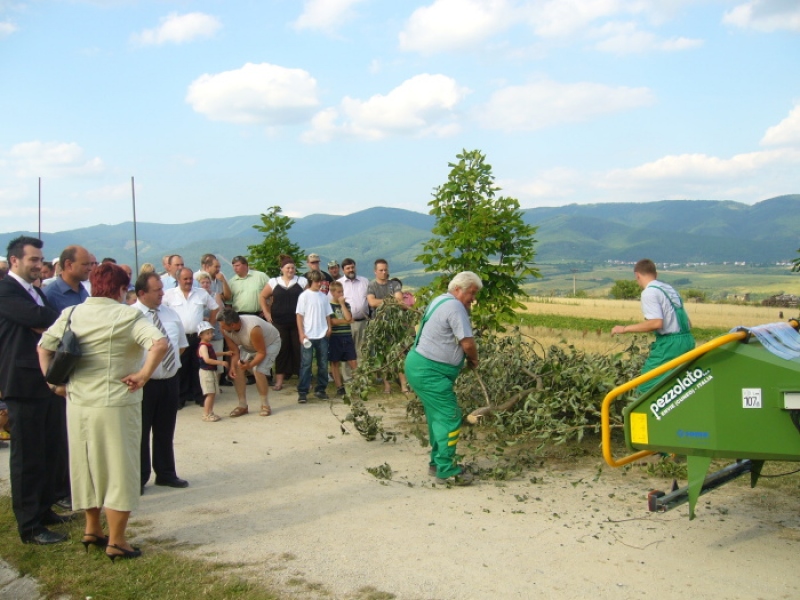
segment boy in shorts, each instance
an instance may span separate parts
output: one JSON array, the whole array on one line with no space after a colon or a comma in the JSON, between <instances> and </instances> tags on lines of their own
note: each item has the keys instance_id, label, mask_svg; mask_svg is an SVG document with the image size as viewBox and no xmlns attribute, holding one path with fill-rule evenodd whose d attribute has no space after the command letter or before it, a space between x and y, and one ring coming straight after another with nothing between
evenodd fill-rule
<instances>
[{"instance_id":1,"label":"boy in shorts","mask_svg":"<svg viewBox=\"0 0 800 600\"><path fill-rule=\"evenodd\" d=\"M214 328L208 321L203 321L198 326L197 331L200 341L198 348L199 372L201 388L204 395L203 415L202 420L208 422L216 422L221 419L213 411L215 396L219 391L219 384L217 373L217 366L225 366L225 362L217 359L217 355L212 345L212 340L214 336ZM230 356L232 352L220 352L221 356Z\"/></svg>"},{"instance_id":2,"label":"boy in shorts","mask_svg":"<svg viewBox=\"0 0 800 600\"><path fill-rule=\"evenodd\" d=\"M337 390L337 395L344 396L345 391L340 370L340 362L345 361L352 371L357 368L357 358L355 346L352 334L351 324L353 320L349 304L345 301L342 283L336 281L331 283L329 288L330 304L333 313L331 317L332 332L329 342L328 358Z\"/></svg>"}]
</instances>

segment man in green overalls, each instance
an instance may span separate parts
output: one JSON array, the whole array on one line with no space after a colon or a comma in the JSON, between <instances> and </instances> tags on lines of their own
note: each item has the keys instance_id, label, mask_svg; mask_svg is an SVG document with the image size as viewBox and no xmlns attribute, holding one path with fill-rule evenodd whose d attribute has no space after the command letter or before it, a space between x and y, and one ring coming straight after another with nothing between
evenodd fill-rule
<instances>
[{"instance_id":1,"label":"man in green overalls","mask_svg":"<svg viewBox=\"0 0 800 600\"><path fill-rule=\"evenodd\" d=\"M611 331L612 335L627 333L642 333L655 332L656 339L650 346L650 353L642 368L643 374L695 348L695 341L690 331L691 325L679 294L674 288L657 280L657 271L655 265L651 259L642 259L635 264L634 273L638 285L642 288L641 303L645 321L631 325L615 325ZM643 383L638 388L640 393L647 392L664 378L666 374Z\"/></svg>"},{"instance_id":2,"label":"man in green overalls","mask_svg":"<svg viewBox=\"0 0 800 600\"><path fill-rule=\"evenodd\" d=\"M462 472L462 467L455 463L456 445L459 438L462 416L453 387L465 361L470 368L478 368L478 353L469 318L469 309L478 292L483 286L479 277L474 273L466 271L458 274L450 281L447 293L439 296L432 301L426 310L419 328L414 345L406 357L405 372L408 382L423 404L427 420L431 447L429 473L436 476L438 484L469 485L472 481L471 473Z\"/></svg>"}]
</instances>

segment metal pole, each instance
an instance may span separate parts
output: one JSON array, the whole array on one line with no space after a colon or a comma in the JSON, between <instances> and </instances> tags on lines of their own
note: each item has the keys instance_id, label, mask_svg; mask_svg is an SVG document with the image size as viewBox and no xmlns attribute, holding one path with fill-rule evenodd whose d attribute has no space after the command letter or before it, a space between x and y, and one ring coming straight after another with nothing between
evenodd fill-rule
<instances>
[{"instance_id":1,"label":"metal pole","mask_svg":"<svg viewBox=\"0 0 800 600\"><path fill-rule=\"evenodd\" d=\"M42 208L41 201L41 176L38 179L38 237L41 241L41 212Z\"/></svg>"},{"instance_id":2,"label":"metal pole","mask_svg":"<svg viewBox=\"0 0 800 600\"><path fill-rule=\"evenodd\" d=\"M133 223L134 238L135 258L135 268L134 275L138 276L139 269L138 256L138 245L137 230L136 207L135 195L134 176L131 177L132 201Z\"/></svg>"}]
</instances>

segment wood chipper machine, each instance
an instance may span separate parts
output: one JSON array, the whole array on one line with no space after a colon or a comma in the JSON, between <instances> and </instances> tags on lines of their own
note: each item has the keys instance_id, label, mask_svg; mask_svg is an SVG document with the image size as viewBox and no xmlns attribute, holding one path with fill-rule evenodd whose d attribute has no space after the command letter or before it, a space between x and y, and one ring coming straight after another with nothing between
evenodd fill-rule
<instances>
[{"instance_id":1,"label":"wood chipper machine","mask_svg":"<svg viewBox=\"0 0 800 600\"><path fill-rule=\"evenodd\" d=\"M603 455L609 465L619 467L655 453L682 455L687 457L688 485L678 490L675 484L671 493L651 492L647 499L650 511L665 511L688 501L691 519L698 497L746 473L751 473L751 487L755 487L765 460L800 461L800 322L792 320L787 323L774 323L751 328L738 328L612 390L604 399L601 410ZM635 398L623 411L626 444L636 452L619 460L611 455L610 408L617 398L645 382L664 376L651 390ZM712 459L735 459L732 464L706 477Z\"/></svg>"}]
</instances>

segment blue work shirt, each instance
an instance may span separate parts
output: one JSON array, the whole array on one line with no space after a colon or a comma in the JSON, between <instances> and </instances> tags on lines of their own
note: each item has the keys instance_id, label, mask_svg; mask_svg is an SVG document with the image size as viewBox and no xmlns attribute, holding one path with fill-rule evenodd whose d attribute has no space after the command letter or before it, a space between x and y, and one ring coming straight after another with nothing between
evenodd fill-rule
<instances>
[{"instance_id":1,"label":"blue work shirt","mask_svg":"<svg viewBox=\"0 0 800 600\"><path fill-rule=\"evenodd\" d=\"M79 283L77 292L70 287L60 276L52 283L43 289L43 291L48 301L52 307L60 312L65 308L78 305L82 303L89 297L89 293L83 285Z\"/></svg>"}]
</instances>

